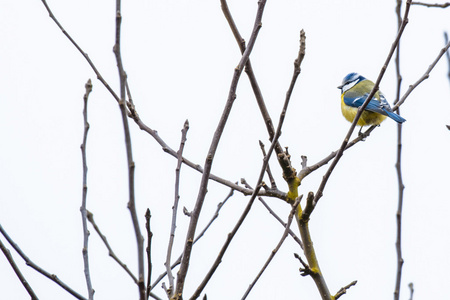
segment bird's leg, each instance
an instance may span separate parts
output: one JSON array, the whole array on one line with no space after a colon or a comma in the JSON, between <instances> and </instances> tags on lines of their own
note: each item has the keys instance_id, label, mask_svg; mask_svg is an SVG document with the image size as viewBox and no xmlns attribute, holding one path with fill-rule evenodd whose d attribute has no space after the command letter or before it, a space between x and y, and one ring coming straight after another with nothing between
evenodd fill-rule
<instances>
[{"instance_id":1,"label":"bird's leg","mask_svg":"<svg viewBox=\"0 0 450 300\"><path fill-rule=\"evenodd\" d=\"M361 126L359 131L358 133L358 137L361 137L361 141L365 141L366 136L365 133L362 132L363 126Z\"/></svg>"},{"instance_id":2,"label":"bird's leg","mask_svg":"<svg viewBox=\"0 0 450 300\"><path fill-rule=\"evenodd\" d=\"M363 135L362 131L363 127L364 126L361 126L359 132L358 131L358 136L359 136Z\"/></svg>"}]
</instances>

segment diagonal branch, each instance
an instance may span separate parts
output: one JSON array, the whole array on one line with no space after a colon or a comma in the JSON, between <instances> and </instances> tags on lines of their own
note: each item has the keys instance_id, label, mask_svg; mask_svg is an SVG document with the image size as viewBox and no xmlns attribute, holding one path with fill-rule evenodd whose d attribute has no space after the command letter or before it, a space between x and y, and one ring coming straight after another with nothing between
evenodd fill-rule
<instances>
[{"instance_id":1,"label":"diagonal branch","mask_svg":"<svg viewBox=\"0 0 450 300\"><path fill-rule=\"evenodd\" d=\"M114 252L112 248L109 244L105 235L103 235L100 229L96 223L94 219L93 213L89 211L87 211L87 218L94 228L97 233L100 237L108 250L108 254L120 265L133 280L137 285L138 281L138 280L127 266L127 265L120 260Z\"/></svg>"},{"instance_id":2,"label":"diagonal branch","mask_svg":"<svg viewBox=\"0 0 450 300\"><path fill-rule=\"evenodd\" d=\"M0 233L5 237L8 242L14 249L22 258L26 263L27 265L51 280L57 284L73 296L78 299L83 300L87 300L87 299L68 286L68 285L61 281L55 274L51 274L40 267L32 261L29 258L10 237L3 228L0 223Z\"/></svg>"},{"instance_id":3,"label":"diagonal branch","mask_svg":"<svg viewBox=\"0 0 450 300\"><path fill-rule=\"evenodd\" d=\"M445 46L445 47L441 49L438 55L425 72L414 84L410 85L408 89L396 105L393 106L394 111L396 109L406 101L406 99L417 86L425 80L429 78L431 72L436 65L445 53L449 50L450 46L450 40Z\"/></svg>"},{"instance_id":4,"label":"diagonal branch","mask_svg":"<svg viewBox=\"0 0 450 300\"><path fill-rule=\"evenodd\" d=\"M10 252L0 240L0 248L3 253L19 279L19 280L22 284L30 296L32 300L38 300L38 298L31 287L28 282L25 278L16 264Z\"/></svg>"}]
</instances>

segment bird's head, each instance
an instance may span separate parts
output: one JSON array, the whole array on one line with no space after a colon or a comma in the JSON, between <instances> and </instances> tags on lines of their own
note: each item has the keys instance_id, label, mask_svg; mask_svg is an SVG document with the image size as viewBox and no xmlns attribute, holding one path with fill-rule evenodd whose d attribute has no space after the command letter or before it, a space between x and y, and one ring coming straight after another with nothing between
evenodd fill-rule
<instances>
[{"instance_id":1,"label":"bird's head","mask_svg":"<svg viewBox=\"0 0 450 300\"><path fill-rule=\"evenodd\" d=\"M357 73L350 73L344 77L342 83L338 88L342 90L342 93L346 92L348 90L354 86L359 82L365 79L362 75L360 75Z\"/></svg>"}]
</instances>

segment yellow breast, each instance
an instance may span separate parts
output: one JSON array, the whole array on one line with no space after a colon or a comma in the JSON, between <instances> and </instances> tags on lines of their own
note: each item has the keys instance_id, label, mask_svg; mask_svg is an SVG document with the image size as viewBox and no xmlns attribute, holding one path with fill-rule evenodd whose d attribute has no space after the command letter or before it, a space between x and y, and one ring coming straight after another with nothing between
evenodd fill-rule
<instances>
[{"instance_id":1,"label":"yellow breast","mask_svg":"<svg viewBox=\"0 0 450 300\"><path fill-rule=\"evenodd\" d=\"M365 110L362 114L359 120L358 119L357 125L361 126L378 125L386 119L386 116L373 112ZM343 115L349 122L353 122L358 110L358 108L353 107L349 106L344 103L344 96L342 93L341 98L341 110Z\"/></svg>"}]
</instances>

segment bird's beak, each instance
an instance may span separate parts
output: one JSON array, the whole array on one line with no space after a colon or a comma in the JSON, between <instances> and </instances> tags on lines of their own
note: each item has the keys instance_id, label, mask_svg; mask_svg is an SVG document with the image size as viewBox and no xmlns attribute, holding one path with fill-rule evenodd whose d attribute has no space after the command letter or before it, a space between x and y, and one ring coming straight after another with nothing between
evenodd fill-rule
<instances>
[{"instance_id":1,"label":"bird's beak","mask_svg":"<svg viewBox=\"0 0 450 300\"><path fill-rule=\"evenodd\" d=\"M341 85L336 88L341 89L342 89L343 85Z\"/></svg>"}]
</instances>

